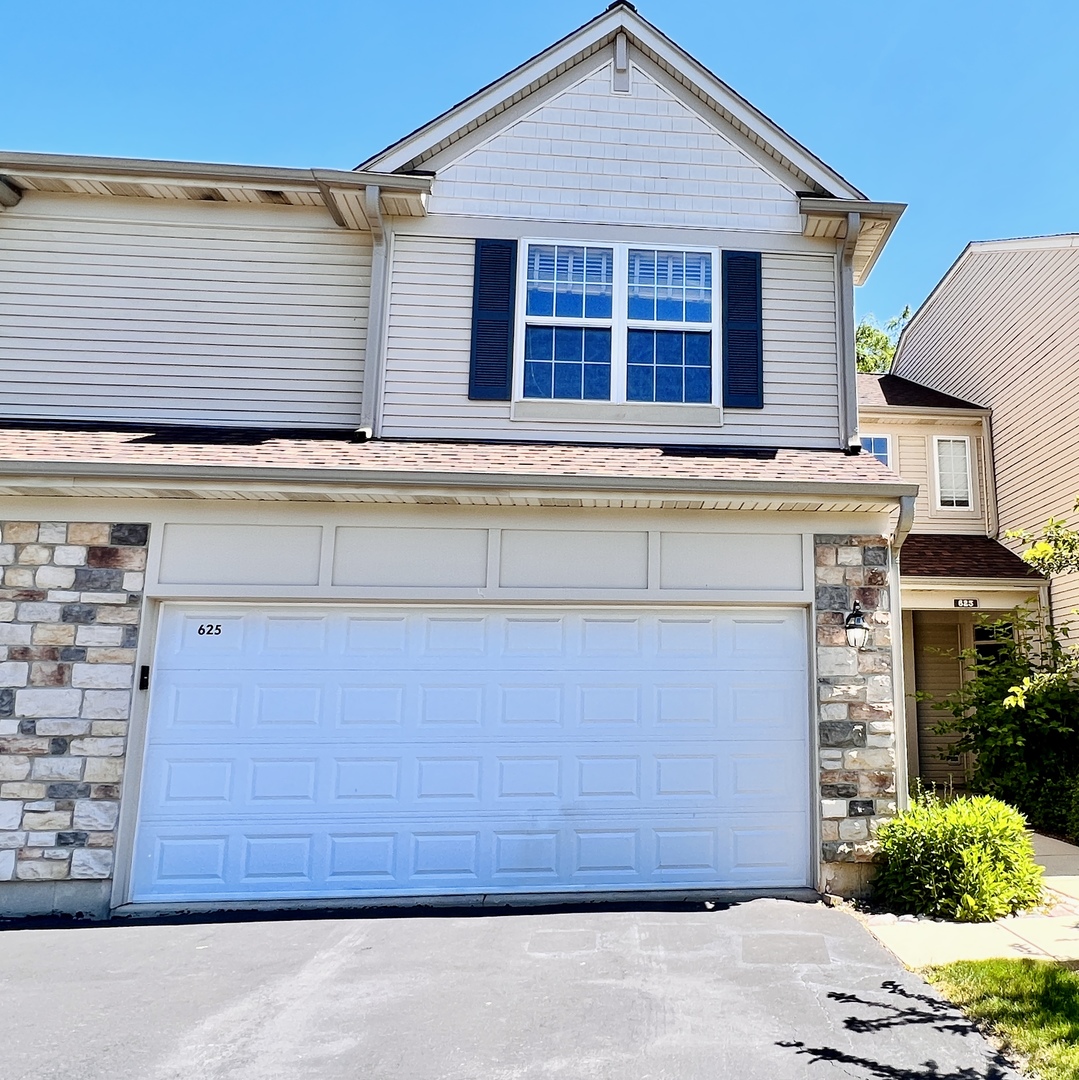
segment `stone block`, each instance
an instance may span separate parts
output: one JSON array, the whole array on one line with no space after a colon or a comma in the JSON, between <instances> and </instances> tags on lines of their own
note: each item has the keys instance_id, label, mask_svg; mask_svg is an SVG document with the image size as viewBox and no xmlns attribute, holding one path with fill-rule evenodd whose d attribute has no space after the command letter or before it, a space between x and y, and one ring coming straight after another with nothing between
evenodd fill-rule
<instances>
[{"instance_id":1,"label":"stone block","mask_svg":"<svg viewBox=\"0 0 1079 1080\"><path fill-rule=\"evenodd\" d=\"M869 829L866 821L861 819L844 819L838 823L838 832L840 840L848 840L852 841L865 840L869 839Z\"/></svg>"},{"instance_id":2,"label":"stone block","mask_svg":"<svg viewBox=\"0 0 1079 1080\"><path fill-rule=\"evenodd\" d=\"M849 803L849 812L851 817L866 817L871 816L874 812L874 805L872 800L868 800L852 799Z\"/></svg>"},{"instance_id":3,"label":"stone block","mask_svg":"<svg viewBox=\"0 0 1079 1080\"><path fill-rule=\"evenodd\" d=\"M818 674L822 676L852 675L857 673L857 651L849 648L818 648L817 655Z\"/></svg>"},{"instance_id":4,"label":"stone block","mask_svg":"<svg viewBox=\"0 0 1079 1080\"><path fill-rule=\"evenodd\" d=\"M845 583L845 573L842 567L834 566L832 567L821 567L816 570L815 579L818 586L843 586Z\"/></svg>"},{"instance_id":5,"label":"stone block","mask_svg":"<svg viewBox=\"0 0 1079 1080\"><path fill-rule=\"evenodd\" d=\"M890 719L885 719L869 721L868 730L871 735L889 735L894 734L894 722Z\"/></svg>"},{"instance_id":6,"label":"stone block","mask_svg":"<svg viewBox=\"0 0 1079 1080\"><path fill-rule=\"evenodd\" d=\"M119 783L123 779L124 762L122 757L89 757L85 759L84 779L93 783Z\"/></svg>"},{"instance_id":7,"label":"stone block","mask_svg":"<svg viewBox=\"0 0 1079 1080\"><path fill-rule=\"evenodd\" d=\"M98 616L98 610L95 606L81 603L71 603L63 605L59 618L64 622L72 624L87 624L95 622Z\"/></svg>"},{"instance_id":8,"label":"stone block","mask_svg":"<svg viewBox=\"0 0 1079 1080\"><path fill-rule=\"evenodd\" d=\"M118 817L119 804L115 802L86 799L81 799L76 802L72 822L73 828L93 830L111 830L115 828Z\"/></svg>"},{"instance_id":9,"label":"stone block","mask_svg":"<svg viewBox=\"0 0 1079 1080\"><path fill-rule=\"evenodd\" d=\"M46 756L44 757L35 757L32 762L31 776L36 780L43 781L76 781L81 779L85 759L79 757L57 756Z\"/></svg>"},{"instance_id":10,"label":"stone block","mask_svg":"<svg viewBox=\"0 0 1079 1080\"><path fill-rule=\"evenodd\" d=\"M14 544L6 544L0 543L0 566L7 566L14 563L16 555L16 548Z\"/></svg>"},{"instance_id":11,"label":"stone block","mask_svg":"<svg viewBox=\"0 0 1079 1080\"><path fill-rule=\"evenodd\" d=\"M859 771L858 776L859 792L860 797L894 796L896 791L895 774L889 771Z\"/></svg>"},{"instance_id":12,"label":"stone block","mask_svg":"<svg viewBox=\"0 0 1079 1080\"><path fill-rule=\"evenodd\" d=\"M30 775L31 769L31 757L22 755L11 755L3 753L0 746L0 781L19 781L27 779Z\"/></svg>"},{"instance_id":13,"label":"stone block","mask_svg":"<svg viewBox=\"0 0 1079 1080\"><path fill-rule=\"evenodd\" d=\"M843 751L839 750L820 750L819 759L822 769L838 769L842 767L843 761Z\"/></svg>"},{"instance_id":14,"label":"stone block","mask_svg":"<svg viewBox=\"0 0 1079 1080\"><path fill-rule=\"evenodd\" d=\"M110 526L102 523L69 523L67 540L69 544L90 545L107 545L110 541Z\"/></svg>"},{"instance_id":15,"label":"stone block","mask_svg":"<svg viewBox=\"0 0 1079 1080\"><path fill-rule=\"evenodd\" d=\"M827 862L850 862L873 863L877 852L877 845L872 841L847 841L841 840L837 842L826 842L822 845L823 849L823 859Z\"/></svg>"},{"instance_id":16,"label":"stone block","mask_svg":"<svg viewBox=\"0 0 1079 1080\"><path fill-rule=\"evenodd\" d=\"M103 606L97 609L97 622L101 624L118 625L133 625L139 622L139 611L138 607Z\"/></svg>"},{"instance_id":17,"label":"stone block","mask_svg":"<svg viewBox=\"0 0 1079 1080\"><path fill-rule=\"evenodd\" d=\"M818 700L821 704L830 703L846 703L850 707L865 700L866 690L863 679L853 676L833 676L818 679Z\"/></svg>"},{"instance_id":18,"label":"stone block","mask_svg":"<svg viewBox=\"0 0 1079 1080\"><path fill-rule=\"evenodd\" d=\"M36 723L36 734L40 736L76 736L89 734L90 721L78 719L39 719Z\"/></svg>"},{"instance_id":19,"label":"stone block","mask_svg":"<svg viewBox=\"0 0 1079 1080\"><path fill-rule=\"evenodd\" d=\"M49 602L27 602L19 604L16 617L23 623L36 622L58 622L61 618L61 605Z\"/></svg>"},{"instance_id":20,"label":"stone block","mask_svg":"<svg viewBox=\"0 0 1079 1080\"><path fill-rule=\"evenodd\" d=\"M867 701L873 703L890 703L892 696L892 681L890 675L874 675L867 678Z\"/></svg>"},{"instance_id":21,"label":"stone block","mask_svg":"<svg viewBox=\"0 0 1079 1080\"><path fill-rule=\"evenodd\" d=\"M58 545L53 551L53 561L55 565L60 566L77 567L86 565L88 548L80 545Z\"/></svg>"},{"instance_id":22,"label":"stone block","mask_svg":"<svg viewBox=\"0 0 1079 1080\"><path fill-rule=\"evenodd\" d=\"M27 688L16 691L15 714L20 717L37 718L64 718L77 717L80 712L82 693L80 689L61 689Z\"/></svg>"},{"instance_id":23,"label":"stone block","mask_svg":"<svg viewBox=\"0 0 1079 1080\"><path fill-rule=\"evenodd\" d=\"M51 562L52 552L51 547L44 545L33 543L20 546L16 556L16 561L19 565L30 566L43 566Z\"/></svg>"},{"instance_id":24,"label":"stone block","mask_svg":"<svg viewBox=\"0 0 1079 1080\"><path fill-rule=\"evenodd\" d=\"M53 624L38 624L33 627L32 638L32 643L36 645L42 645L63 646L73 644L75 636L75 626L58 623Z\"/></svg>"},{"instance_id":25,"label":"stone block","mask_svg":"<svg viewBox=\"0 0 1079 1080\"><path fill-rule=\"evenodd\" d=\"M2 831L0 834L0 849L16 849L21 848L27 845L28 835L25 831ZM11 806L15 807L19 807L19 803L12 803Z\"/></svg>"},{"instance_id":26,"label":"stone block","mask_svg":"<svg viewBox=\"0 0 1079 1080\"><path fill-rule=\"evenodd\" d=\"M67 535L67 522L41 522L39 525L39 532L38 539L40 543L55 544L61 544L66 543Z\"/></svg>"},{"instance_id":27,"label":"stone block","mask_svg":"<svg viewBox=\"0 0 1079 1080\"><path fill-rule=\"evenodd\" d=\"M895 763L895 754L894 749L874 748L866 748L862 749L852 749L843 751L844 767L850 769L862 769L878 771L894 769Z\"/></svg>"},{"instance_id":28,"label":"stone block","mask_svg":"<svg viewBox=\"0 0 1079 1080\"><path fill-rule=\"evenodd\" d=\"M36 543L39 537L39 524L35 522L22 522L13 521L2 524L2 539L5 544L17 544Z\"/></svg>"},{"instance_id":29,"label":"stone block","mask_svg":"<svg viewBox=\"0 0 1079 1080\"><path fill-rule=\"evenodd\" d=\"M5 831L16 830L20 829L23 809L21 803L17 801L0 799L0 829Z\"/></svg>"},{"instance_id":30,"label":"stone block","mask_svg":"<svg viewBox=\"0 0 1079 1080\"><path fill-rule=\"evenodd\" d=\"M54 848L57 843L57 832L31 832L27 834L27 840L26 847L41 848Z\"/></svg>"},{"instance_id":31,"label":"stone block","mask_svg":"<svg viewBox=\"0 0 1079 1080\"><path fill-rule=\"evenodd\" d=\"M0 850L0 880L6 881L12 879L15 873L16 863L16 854L14 850Z\"/></svg>"},{"instance_id":32,"label":"stone block","mask_svg":"<svg viewBox=\"0 0 1079 1080\"><path fill-rule=\"evenodd\" d=\"M132 665L135 661L135 650L117 647L87 647L86 661L93 664L99 664L103 663Z\"/></svg>"},{"instance_id":33,"label":"stone block","mask_svg":"<svg viewBox=\"0 0 1079 1080\"><path fill-rule=\"evenodd\" d=\"M849 713L849 704L842 702L837 703L833 702L820 704L819 711L819 716L822 721L844 721L848 719Z\"/></svg>"},{"instance_id":34,"label":"stone block","mask_svg":"<svg viewBox=\"0 0 1079 1080\"><path fill-rule=\"evenodd\" d=\"M9 755L26 755L47 754L50 750L50 740L45 738L18 736L0 738L0 754Z\"/></svg>"},{"instance_id":35,"label":"stone block","mask_svg":"<svg viewBox=\"0 0 1079 1080\"><path fill-rule=\"evenodd\" d=\"M130 690L86 690L81 715L85 718L96 720L125 720L129 718L131 695Z\"/></svg>"},{"instance_id":36,"label":"stone block","mask_svg":"<svg viewBox=\"0 0 1079 1080\"><path fill-rule=\"evenodd\" d=\"M125 740L121 738L108 738L85 737L72 739L69 750L73 754L89 757L123 757Z\"/></svg>"},{"instance_id":37,"label":"stone block","mask_svg":"<svg viewBox=\"0 0 1079 1080\"><path fill-rule=\"evenodd\" d=\"M16 612L16 604L11 601L0 601L0 622L9 622L15 619Z\"/></svg>"},{"instance_id":38,"label":"stone block","mask_svg":"<svg viewBox=\"0 0 1079 1080\"><path fill-rule=\"evenodd\" d=\"M864 723L847 721L822 721L819 725L819 742L822 747L837 748L842 749L865 746L866 738L866 731Z\"/></svg>"},{"instance_id":39,"label":"stone block","mask_svg":"<svg viewBox=\"0 0 1079 1080\"><path fill-rule=\"evenodd\" d=\"M125 571L117 569L95 568L84 567L73 572L73 587L80 591L117 591L122 589Z\"/></svg>"},{"instance_id":40,"label":"stone block","mask_svg":"<svg viewBox=\"0 0 1079 1080\"><path fill-rule=\"evenodd\" d=\"M34 581L34 572L32 569L23 567L8 567L4 573L4 585L13 589L32 589Z\"/></svg>"},{"instance_id":41,"label":"stone block","mask_svg":"<svg viewBox=\"0 0 1079 1080\"><path fill-rule=\"evenodd\" d=\"M88 834L87 846L98 848L111 848L115 847L116 835L112 832L92 832Z\"/></svg>"},{"instance_id":42,"label":"stone block","mask_svg":"<svg viewBox=\"0 0 1079 1080\"><path fill-rule=\"evenodd\" d=\"M127 722L115 720L92 721L90 733L94 736L101 737L124 737L127 733Z\"/></svg>"},{"instance_id":43,"label":"stone block","mask_svg":"<svg viewBox=\"0 0 1079 1080\"><path fill-rule=\"evenodd\" d=\"M823 567L834 566L836 563L836 547L831 545L821 544L816 546L814 554L814 559L816 567Z\"/></svg>"},{"instance_id":44,"label":"stone block","mask_svg":"<svg viewBox=\"0 0 1079 1080\"><path fill-rule=\"evenodd\" d=\"M887 701L870 703L862 702L850 705L850 713L851 719L867 720L871 722L891 719L891 699Z\"/></svg>"},{"instance_id":45,"label":"stone block","mask_svg":"<svg viewBox=\"0 0 1079 1080\"><path fill-rule=\"evenodd\" d=\"M74 569L46 565L40 567L35 574L35 587L49 589L67 589L71 587L76 573Z\"/></svg>"},{"instance_id":46,"label":"stone block","mask_svg":"<svg viewBox=\"0 0 1079 1080\"><path fill-rule=\"evenodd\" d=\"M122 605L128 603L128 594L124 592L106 592L88 591L77 594L76 598L82 603L100 605Z\"/></svg>"},{"instance_id":47,"label":"stone block","mask_svg":"<svg viewBox=\"0 0 1079 1080\"><path fill-rule=\"evenodd\" d=\"M144 523L119 523L112 526L110 532L110 544L117 546L127 545L132 546L144 546L148 543L149 525Z\"/></svg>"},{"instance_id":48,"label":"stone block","mask_svg":"<svg viewBox=\"0 0 1079 1080\"><path fill-rule=\"evenodd\" d=\"M60 687L68 685L71 672L71 665L65 663L50 661L35 662L31 667L29 685L43 687Z\"/></svg>"},{"instance_id":49,"label":"stone block","mask_svg":"<svg viewBox=\"0 0 1079 1080\"><path fill-rule=\"evenodd\" d=\"M94 567L140 571L146 570L146 549L142 547L133 547L111 546L103 547L93 546L88 549L87 558L87 566Z\"/></svg>"},{"instance_id":50,"label":"stone block","mask_svg":"<svg viewBox=\"0 0 1079 1080\"><path fill-rule=\"evenodd\" d=\"M826 798L821 800L821 808L822 818L827 819L838 819L847 817L847 804L846 800L840 799L830 799Z\"/></svg>"},{"instance_id":51,"label":"stone block","mask_svg":"<svg viewBox=\"0 0 1079 1080\"><path fill-rule=\"evenodd\" d=\"M836 561L839 566L861 566L863 562L862 553L862 548L855 546L843 546L836 549Z\"/></svg>"},{"instance_id":52,"label":"stone block","mask_svg":"<svg viewBox=\"0 0 1079 1080\"><path fill-rule=\"evenodd\" d=\"M75 634L75 644L82 646L101 646L116 647L122 644L124 632L124 628L117 626L86 625L71 628Z\"/></svg>"},{"instance_id":53,"label":"stone block","mask_svg":"<svg viewBox=\"0 0 1079 1080\"><path fill-rule=\"evenodd\" d=\"M59 832L56 836L56 842L58 846L67 847L79 847L86 846L89 838L89 833L82 831L71 831Z\"/></svg>"},{"instance_id":54,"label":"stone block","mask_svg":"<svg viewBox=\"0 0 1079 1080\"><path fill-rule=\"evenodd\" d=\"M47 595L47 600L52 603L66 604L78 602L83 594L65 589L49 589Z\"/></svg>"},{"instance_id":55,"label":"stone block","mask_svg":"<svg viewBox=\"0 0 1079 1080\"><path fill-rule=\"evenodd\" d=\"M858 795L858 785L855 783L839 783L835 784L821 784L821 796L825 799L847 799Z\"/></svg>"},{"instance_id":56,"label":"stone block","mask_svg":"<svg viewBox=\"0 0 1079 1080\"><path fill-rule=\"evenodd\" d=\"M863 561L866 566L873 566L886 567L888 564L888 551L887 547L881 546L867 546L863 548Z\"/></svg>"},{"instance_id":57,"label":"stone block","mask_svg":"<svg viewBox=\"0 0 1079 1080\"><path fill-rule=\"evenodd\" d=\"M75 879L102 879L111 877L113 866L113 851L105 849L77 848L73 850L71 860L71 877Z\"/></svg>"},{"instance_id":58,"label":"stone block","mask_svg":"<svg viewBox=\"0 0 1079 1080\"><path fill-rule=\"evenodd\" d=\"M145 574L141 572L124 572L122 583L122 588L129 592L137 592L141 593L144 588L145 580Z\"/></svg>"},{"instance_id":59,"label":"stone block","mask_svg":"<svg viewBox=\"0 0 1079 1080\"><path fill-rule=\"evenodd\" d=\"M818 585L815 589L815 602L818 610L827 610L843 612L849 611L851 604L849 591L845 586L837 585Z\"/></svg>"},{"instance_id":60,"label":"stone block","mask_svg":"<svg viewBox=\"0 0 1079 1080\"><path fill-rule=\"evenodd\" d=\"M27 881L56 880L61 880L68 877L69 867L67 861L56 861L40 859L28 860L24 859L17 862L16 875L18 879Z\"/></svg>"},{"instance_id":61,"label":"stone block","mask_svg":"<svg viewBox=\"0 0 1079 1080\"><path fill-rule=\"evenodd\" d=\"M27 684L29 673L29 665L24 662L9 662L0 663L0 687L23 687Z\"/></svg>"},{"instance_id":62,"label":"stone block","mask_svg":"<svg viewBox=\"0 0 1079 1080\"><path fill-rule=\"evenodd\" d=\"M0 623L0 645L30 645L33 628L29 625L23 625L12 623Z\"/></svg>"},{"instance_id":63,"label":"stone block","mask_svg":"<svg viewBox=\"0 0 1079 1080\"><path fill-rule=\"evenodd\" d=\"M44 799L46 795L46 788L44 784L31 781L9 781L0 783L0 799L10 799L31 800Z\"/></svg>"},{"instance_id":64,"label":"stone block","mask_svg":"<svg viewBox=\"0 0 1079 1080\"><path fill-rule=\"evenodd\" d=\"M52 811L33 812L28 811L23 814L23 828L27 830L40 831L57 831L71 828L72 822L72 811L63 811L56 810Z\"/></svg>"},{"instance_id":65,"label":"stone block","mask_svg":"<svg viewBox=\"0 0 1079 1080\"><path fill-rule=\"evenodd\" d=\"M868 651L859 651L858 656L858 662L857 669L860 674L879 674L891 672L891 658L889 653Z\"/></svg>"},{"instance_id":66,"label":"stone block","mask_svg":"<svg viewBox=\"0 0 1079 1080\"><path fill-rule=\"evenodd\" d=\"M69 645L61 648L59 659L64 662L70 663L79 662L85 662L87 657L87 647L82 647Z\"/></svg>"},{"instance_id":67,"label":"stone block","mask_svg":"<svg viewBox=\"0 0 1079 1080\"><path fill-rule=\"evenodd\" d=\"M829 627L818 627L816 634L817 644L821 646L836 647L842 647L846 645L845 631L841 628Z\"/></svg>"},{"instance_id":68,"label":"stone block","mask_svg":"<svg viewBox=\"0 0 1079 1080\"><path fill-rule=\"evenodd\" d=\"M132 685L134 670L132 664L104 664L85 663L72 665L71 683L75 687L101 689L127 689Z\"/></svg>"}]
</instances>

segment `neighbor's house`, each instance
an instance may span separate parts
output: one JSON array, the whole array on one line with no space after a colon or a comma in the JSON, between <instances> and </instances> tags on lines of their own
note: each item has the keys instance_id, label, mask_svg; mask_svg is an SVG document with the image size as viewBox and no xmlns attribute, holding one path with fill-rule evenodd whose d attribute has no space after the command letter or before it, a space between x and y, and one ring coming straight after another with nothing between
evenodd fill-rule
<instances>
[{"instance_id":1,"label":"neighbor's house","mask_svg":"<svg viewBox=\"0 0 1079 1080\"><path fill-rule=\"evenodd\" d=\"M994 532L1012 551L1022 551L1023 543L1005 538L1007 530L1024 529L1037 534L1051 516L1075 520L1072 509L1079 491L1079 394L1075 393L1079 351L1079 234L970 243L913 317L901 336L892 372L896 375L979 404L992 411L992 469L995 476ZM1050 586L1051 615L1055 622L1074 622L1073 612L1079 607L1079 573L1054 577Z\"/></svg>"},{"instance_id":2,"label":"neighbor's house","mask_svg":"<svg viewBox=\"0 0 1079 1080\"><path fill-rule=\"evenodd\" d=\"M604 14L350 173L15 154L0 155L0 459L5 577L0 606L0 907L15 912L374 899L860 886L871 830L905 788L895 558L917 489L869 455L847 453L857 437L853 288L868 275L902 207L868 199L621 2ZM856 600L868 614L870 643L849 647L843 625Z\"/></svg>"},{"instance_id":3,"label":"neighbor's house","mask_svg":"<svg viewBox=\"0 0 1079 1080\"><path fill-rule=\"evenodd\" d=\"M969 673L962 652L983 647L992 650L993 634L985 625L1020 606L1047 603L1047 582L1001 542L993 468L993 420L989 409L890 374L858 374L861 446L879 461L919 487L913 526L901 550L900 569L908 773L934 784L963 786L970 762L950 752L960 736L936 731L944 714L932 705L958 690ZM932 695L932 699L916 700L917 690Z\"/></svg>"}]
</instances>

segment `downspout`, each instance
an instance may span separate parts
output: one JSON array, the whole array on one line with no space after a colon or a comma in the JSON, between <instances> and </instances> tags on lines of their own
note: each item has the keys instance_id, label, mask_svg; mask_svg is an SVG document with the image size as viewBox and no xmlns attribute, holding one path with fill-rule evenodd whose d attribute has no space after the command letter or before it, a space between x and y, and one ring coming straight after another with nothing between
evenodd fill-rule
<instances>
[{"instance_id":1,"label":"downspout","mask_svg":"<svg viewBox=\"0 0 1079 1080\"><path fill-rule=\"evenodd\" d=\"M999 539L1000 526L996 487L995 459L994 455L992 429L992 414L983 415L982 420L985 476L983 480L986 496L987 520L987 535L994 539Z\"/></svg>"},{"instance_id":2,"label":"downspout","mask_svg":"<svg viewBox=\"0 0 1079 1080\"><path fill-rule=\"evenodd\" d=\"M381 418L381 401L384 365L386 314L389 268L388 247L391 236L382 217L380 202L380 189L375 185L368 185L365 190L364 212L371 230L373 242L364 371L363 375L360 420L357 436L363 438L376 437L379 433Z\"/></svg>"},{"instance_id":3,"label":"downspout","mask_svg":"<svg viewBox=\"0 0 1079 1080\"><path fill-rule=\"evenodd\" d=\"M847 226L845 238L839 252L839 309L838 328L839 332L840 400L840 432L843 448L856 447L858 436L858 414L856 376L856 352L855 339L853 259L861 224L861 215L855 212L847 213Z\"/></svg>"},{"instance_id":4,"label":"downspout","mask_svg":"<svg viewBox=\"0 0 1079 1080\"><path fill-rule=\"evenodd\" d=\"M890 591L890 614L892 645L892 697L897 783L896 798L898 810L905 809L909 804L907 697L905 682L904 641L900 577L901 573L900 550L914 523L916 496L906 495L900 497L899 514L893 534L891 546L892 579Z\"/></svg>"}]
</instances>

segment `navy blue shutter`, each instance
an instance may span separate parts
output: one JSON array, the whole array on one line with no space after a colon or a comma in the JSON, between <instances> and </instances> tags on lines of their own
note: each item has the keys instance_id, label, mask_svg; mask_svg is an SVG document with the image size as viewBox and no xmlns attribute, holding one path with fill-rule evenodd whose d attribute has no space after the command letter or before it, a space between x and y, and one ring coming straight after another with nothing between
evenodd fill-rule
<instances>
[{"instance_id":1,"label":"navy blue shutter","mask_svg":"<svg viewBox=\"0 0 1079 1080\"><path fill-rule=\"evenodd\" d=\"M511 398L517 251L517 242L513 240L477 239L475 243L475 256L472 329L469 380L469 398L475 400L507 400Z\"/></svg>"},{"instance_id":2,"label":"navy blue shutter","mask_svg":"<svg viewBox=\"0 0 1079 1080\"><path fill-rule=\"evenodd\" d=\"M722 255L722 291L723 405L730 408L763 408L763 346L762 321L761 254L752 252L724 251Z\"/></svg>"}]
</instances>

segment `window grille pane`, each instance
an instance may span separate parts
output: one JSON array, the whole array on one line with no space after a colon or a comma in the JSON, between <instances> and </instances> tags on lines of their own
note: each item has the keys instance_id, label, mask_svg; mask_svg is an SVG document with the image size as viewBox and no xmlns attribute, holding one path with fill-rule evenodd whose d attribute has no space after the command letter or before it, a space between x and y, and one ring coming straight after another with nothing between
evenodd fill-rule
<instances>
[{"instance_id":1,"label":"window grille pane","mask_svg":"<svg viewBox=\"0 0 1079 1080\"><path fill-rule=\"evenodd\" d=\"M663 250L631 249L629 253L628 276L628 316L631 321L692 322L705 323L712 321L712 257L709 253Z\"/></svg>"},{"instance_id":2,"label":"window grille pane","mask_svg":"<svg viewBox=\"0 0 1079 1080\"><path fill-rule=\"evenodd\" d=\"M881 436L865 436L860 439L863 450L867 453L873 456L883 464L889 467L888 442L887 437Z\"/></svg>"},{"instance_id":3,"label":"window grille pane","mask_svg":"<svg viewBox=\"0 0 1079 1080\"><path fill-rule=\"evenodd\" d=\"M610 400L611 329L574 326L525 326L525 351L524 396L528 398Z\"/></svg>"},{"instance_id":4,"label":"window grille pane","mask_svg":"<svg viewBox=\"0 0 1079 1080\"><path fill-rule=\"evenodd\" d=\"M966 439L938 439L937 444L939 499L940 506L950 508L969 508L971 504L967 444Z\"/></svg>"},{"instance_id":5,"label":"window grille pane","mask_svg":"<svg viewBox=\"0 0 1079 1080\"><path fill-rule=\"evenodd\" d=\"M712 398L711 373L711 334L676 331L630 329L628 335L627 399L633 401L677 402L684 403L709 403Z\"/></svg>"},{"instance_id":6,"label":"window grille pane","mask_svg":"<svg viewBox=\"0 0 1079 1080\"><path fill-rule=\"evenodd\" d=\"M527 295L526 312L530 315L551 316L554 312L554 291L556 247L547 245L530 245L528 250L527 271Z\"/></svg>"}]
</instances>

